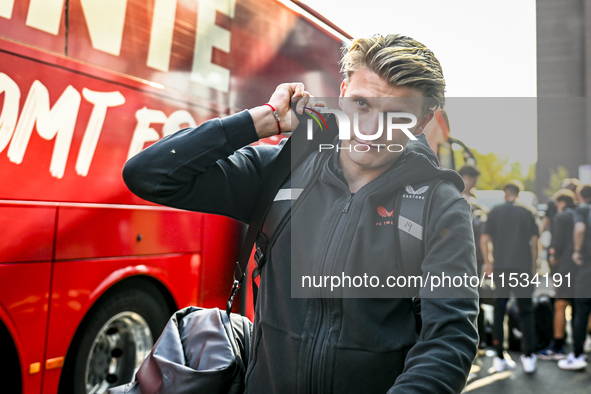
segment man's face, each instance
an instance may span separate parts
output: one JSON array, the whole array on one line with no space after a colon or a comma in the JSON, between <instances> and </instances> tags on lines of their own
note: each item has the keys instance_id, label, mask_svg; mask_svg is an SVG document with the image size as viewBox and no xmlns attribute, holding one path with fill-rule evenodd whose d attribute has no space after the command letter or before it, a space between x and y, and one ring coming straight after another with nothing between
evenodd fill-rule
<instances>
[{"instance_id":1,"label":"man's face","mask_svg":"<svg viewBox=\"0 0 591 394\"><path fill-rule=\"evenodd\" d=\"M558 212L562 212L567 206L567 202L563 200L560 200L556 201L556 204Z\"/></svg>"},{"instance_id":2,"label":"man's face","mask_svg":"<svg viewBox=\"0 0 591 394\"><path fill-rule=\"evenodd\" d=\"M345 81L341 84L340 105L342 109L349 117L351 125L350 135L351 139L341 141L340 160L342 165L362 171L386 170L402 155L402 149L391 145L398 144L405 148L410 139L401 129L393 129L391 141L387 139L387 121L386 114L390 112L403 112L413 114L417 119L417 125L408 130L414 135L419 135L433 116L433 111L423 111L423 95L419 90L402 86L392 86L374 72L363 68L354 73L350 79ZM355 113L358 114L359 133L366 135L374 135L379 128L380 115L383 117L383 134L377 139L371 140L358 138L353 131ZM394 119L394 123L409 123L411 119ZM389 151L386 146L392 146Z\"/></svg>"},{"instance_id":3,"label":"man's face","mask_svg":"<svg viewBox=\"0 0 591 394\"><path fill-rule=\"evenodd\" d=\"M474 188L477 182L478 177L468 176L469 175L465 175L462 177L464 182L465 186L464 192L466 193L470 192L471 189Z\"/></svg>"}]
</instances>

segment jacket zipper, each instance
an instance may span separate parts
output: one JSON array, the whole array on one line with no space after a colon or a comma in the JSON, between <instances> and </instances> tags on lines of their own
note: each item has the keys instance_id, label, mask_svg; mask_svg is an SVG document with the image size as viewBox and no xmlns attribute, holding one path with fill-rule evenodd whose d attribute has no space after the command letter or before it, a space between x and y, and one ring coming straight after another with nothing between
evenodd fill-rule
<instances>
[{"instance_id":1,"label":"jacket zipper","mask_svg":"<svg viewBox=\"0 0 591 394\"><path fill-rule=\"evenodd\" d=\"M342 211L342 213L347 213L349 209L354 196L352 193L345 205Z\"/></svg>"},{"instance_id":2,"label":"jacket zipper","mask_svg":"<svg viewBox=\"0 0 591 394\"><path fill-rule=\"evenodd\" d=\"M330 329L330 313L329 302L332 300L321 296L319 300L320 304L320 322L313 342L308 376L310 376L310 393L320 393L324 392L324 377L325 351ZM342 237L342 233L338 234L336 230L341 228L341 222L346 218L343 214L348 213L355 194L351 193L343 208L339 217L334 226L335 231L333 232L324 257L325 263L328 256L335 254L330 252L330 247L336 239L337 243Z\"/></svg>"},{"instance_id":3,"label":"jacket zipper","mask_svg":"<svg viewBox=\"0 0 591 394\"><path fill-rule=\"evenodd\" d=\"M322 297L318 301L320 304L319 312L320 320L315 329L316 334L312 343L312 351L310 352L309 367L307 373L309 379L308 384L308 393L321 393L325 391L324 382L324 378L326 345L327 341L330 337L330 326L329 299ZM340 183L344 190L350 193L349 197L344 206L339 217L334 223L333 231L322 261L324 264L329 256L334 255L334 253L329 253L331 250L330 246L335 242L339 242L342 237L342 230L339 235L336 230L342 228L341 221L347 217L341 214L347 214L350 210L355 194L351 193L347 185L340 180L332 171L328 171L329 175L334 179L339 179ZM407 161L406 158L401 158L395 165L396 168Z\"/></svg>"}]
</instances>

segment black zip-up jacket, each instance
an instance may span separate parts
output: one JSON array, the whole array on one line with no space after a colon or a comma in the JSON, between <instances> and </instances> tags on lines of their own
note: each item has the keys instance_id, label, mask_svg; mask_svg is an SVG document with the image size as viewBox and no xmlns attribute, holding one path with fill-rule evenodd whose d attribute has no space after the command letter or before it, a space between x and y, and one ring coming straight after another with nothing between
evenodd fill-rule
<instances>
[{"instance_id":1,"label":"black zip-up jacket","mask_svg":"<svg viewBox=\"0 0 591 394\"><path fill-rule=\"evenodd\" d=\"M478 337L475 323L478 310L476 290L468 288L459 293L465 298L443 298L450 293L427 287L420 290L422 329L417 338L413 308L407 298L358 298L334 297L327 288L317 289L317 298L292 298L292 267L303 266L299 262L313 260L311 275L356 275L365 272L393 275L402 275L394 238L398 225L380 225L391 213L401 189L407 185L435 178L443 179L432 197L432 209L425 227L425 256L421 267L423 275L476 276L475 252L469 205L460 193L464 183L455 172L437 168L435 156L422 137L418 142L411 142L404 153L390 169L352 195L329 152L314 152L295 170L270 208L263 230L268 237L278 231L262 271L254 324L253 345L246 378L246 393L461 393L477 350ZM125 182L135 194L150 201L178 208L225 215L248 223L263 179L281 148L274 146L244 147L258 139L250 113L245 111L223 119L211 120L196 128L184 129L157 142L128 161L123 172Z\"/></svg>"}]
</instances>

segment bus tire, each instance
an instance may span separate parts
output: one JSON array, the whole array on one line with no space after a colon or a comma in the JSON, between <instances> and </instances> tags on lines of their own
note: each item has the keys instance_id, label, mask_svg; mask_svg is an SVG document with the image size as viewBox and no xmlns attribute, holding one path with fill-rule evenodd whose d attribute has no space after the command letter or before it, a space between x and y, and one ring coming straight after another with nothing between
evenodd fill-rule
<instances>
[{"instance_id":1,"label":"bus tire","mask_svg":"<svg viewBox=\"0 0 591 394\"><path fill-rule=\"evenodd\" d=\"M121 385L131 381L137 369L148 354L166 324L171 313L169 306L157 287L148 282L142 282L141 287L120 288L103 297L92 308L79 329L80 334L74 340L71 345L60 385L60 393L89 394L105 394L108 388Z\"/></svg>"}]
</instances>

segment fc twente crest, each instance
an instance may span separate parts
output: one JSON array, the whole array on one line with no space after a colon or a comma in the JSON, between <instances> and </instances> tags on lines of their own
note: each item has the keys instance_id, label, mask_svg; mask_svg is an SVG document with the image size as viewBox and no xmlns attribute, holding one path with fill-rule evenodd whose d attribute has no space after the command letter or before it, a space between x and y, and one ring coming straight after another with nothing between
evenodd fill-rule
<instances>
[{"instance_id":1,"label":"fc twente crest","mask_svg":"<svg viewBox=\"0 0 591 394\"><path fill-rule=\"evenodd\" d=\"M378 214L383 217L393 217L394 215L394 210L390 211L386 210L386 208L379 206L377 209Z\"/></svg>"}]
</instances>

